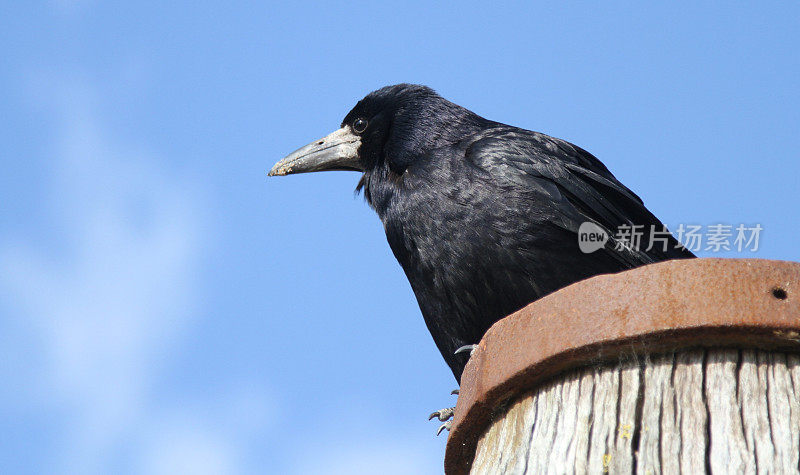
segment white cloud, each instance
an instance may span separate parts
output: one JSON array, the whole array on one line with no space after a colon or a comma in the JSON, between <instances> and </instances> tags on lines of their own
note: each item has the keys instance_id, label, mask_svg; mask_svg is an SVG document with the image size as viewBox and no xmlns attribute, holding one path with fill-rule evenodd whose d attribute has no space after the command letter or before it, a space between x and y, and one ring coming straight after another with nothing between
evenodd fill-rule
<instances>
[{"instance_id":1,"label":"white cloud","mask_svg":"<svg viewBox=\"0 0 800 475\"><path fill-rule=\"evenodd\" d=\"M56 472L83 473L106 473L118 457L126 457L154 473L234 473L241 457L237 442L252 420L219 432L208 420L214 411L200 405L193 411L164 411L153 401L154 385L159 373L159 361L177 342L195 314L196 293L194 279L202 246L203 196L194 180L161 166L157 156L123 143L104 130L95 112L93 90L77 84L42 89L40 96L55 98L45 109L57 119L50 174L52 181L44 196L45 218L31 229L0 237L0 293L9 296L16 328L33 336L9 351L21 353L24 368L17 368L22 396L15 402L58 415L51 428L61 436L58 454L40 454L54 457L49 468ZM266 413L260 395L233 393L230 407L246 406L248 413ZM119 447L138 440L139 453L123 455Z\"/></svg>"},{"instance_id":2,"label":"white cloud","mask_svg":"<svg viewBox=\"0 0 800 475\"><path fill-rule=\"evenodd\" d=\"M197 475L207 474L216 475L238 473L241 469L237 466L236 447L231 445L229 440L220 437L212 432L201 430L193 426L177 427L177 423L173 422L165 431L155 434L145 452L145 458L141 472L154 475L190 474Z\"/></svg>"},{"instance_id":3,"label":"white cloud","mask_svg":"<svg viewBox=\"0 0 800 475\"><path fill-rule=\"evenodd\" d=\"M194 279L210 237L203 235L206 204L197 180L161 164L158 155L122 141L104 127L95 90L80 80L63 85L39 81L33 95L44 100L45 113L56 118L53 138L43 130L43 140L53 140L52 160L45 161L50 182L40 200L44 210L29 222L30 228L0 235L0 297L7 298L14 328L21 337L5 350L15 355L11 389L0 389L0 397L15 397L5 410L53 415L47 426L58 450L23 455L45 459L47 473L117 473L119 468L136 473L259 473L272 467L254 467L249 455L266 450L283 451L279 463L295 474L441 473L441 447L427 439L420 442L401 430L391 429L391 437L365 438L363 429L325 423L293 444L297 431L285 427L281 448L256 446L268 442L264 431L278 417L276 405L265 398L266 389L246 379L220 393L186 399L173 393L166 401L156 385L171 353L196 318L198 294Z\"/></svg>"},{"instance_id":4,"label":"white cloud","mask_svg":"<svg viewBox=\"0 0 800 475\"><path fill-rule=\"evenodd\" d=\"M161 417L152 418L143 426L138 438L140 457L137 473L158 474L211 474L218 475L251 472L257 473L262 470L249 470L245 454L255 435L271 418L271 408L264 402L262 390L242 387L230 389L228 393L216 399L216 404L209 405L207 401L164 411Z\"/></svg>"},{"instance_id":5,"label":"white cloud","mask_svg":"<svg viewBox=\"0 0 800 475\"><path fill-rule=\"evenodd\" d=\"M442 455L438 446L430 441L414 441L400 437L396 430L391 430L392 438L383 437L367 440L348 440L346 448L338 447L315 452L313 460L298 460L297 465L293 472L298 475L369 475L377 473L384 475L395 475L441 473L443 469Z\"/></svg>"}]
</instances>

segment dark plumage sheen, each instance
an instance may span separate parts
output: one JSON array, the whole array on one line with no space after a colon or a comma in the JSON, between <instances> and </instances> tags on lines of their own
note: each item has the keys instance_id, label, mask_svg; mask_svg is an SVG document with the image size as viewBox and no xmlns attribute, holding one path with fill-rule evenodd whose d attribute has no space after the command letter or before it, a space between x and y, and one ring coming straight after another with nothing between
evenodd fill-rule
<instances>
[{"instance_id":1,"label":"dark plumage sheen","mask_svg":"<svg viewBox=\"0 0 800 475\"><path fill-rule=\"evenodd\" d=\"M433 339L458 381L469 355L453 353L459 346L477 343L491 324L537 299L570 284L598 274L611 273L667 259L694 257L671 237L666 253L657 245L650 251L624 249L616 250L613 239L597 252L586 254L579 250L577 231L582 222L592 221L613 235L621 224L644 225L643 243L647 244L651 225L663 226L645 207L640 198L619 182L597 158L579 147L553 137L491 121L446 100L427 87L403 84L383 88L368 95L346 116L341 126L351 133L356 120L366 120L368 124L359 136L358 163L331 167L363 170L358 187L383 222L390 247L407 275ZM292 173L290 167L274 174Z\"/></svg>"}]
</instances>

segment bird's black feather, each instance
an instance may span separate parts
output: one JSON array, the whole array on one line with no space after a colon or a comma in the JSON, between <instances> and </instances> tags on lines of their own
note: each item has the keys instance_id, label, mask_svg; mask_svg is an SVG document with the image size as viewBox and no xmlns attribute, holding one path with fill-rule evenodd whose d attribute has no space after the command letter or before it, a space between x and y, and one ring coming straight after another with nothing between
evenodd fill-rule
<instances>
[{"instance_id":1,"label":"bird's black feather","mask_svg":"<svg viewBox=\"0 0 800 475\"><path fill-rule=\"evenodd\" d=\"M444 359L459 380L468 356L453 354L461 345L477 343L491 324L535 300L572 283L598 274L611 273L667 259L694 257L670 236L668 251L618 248L613 239L597 252L586 254L579 250L577 231L582 222L593 221L612 236L621 225L643 225L643 243L648 243L651 224L661 228L661 222L646 209L641 199L618 181L600 161L585 150L557 138L487 120L444 99L427 87L403 84L375 91L359 102L342 123L345 127L358 118L368 119L370 125L362 135L359 155L365 171L358 187L383 221L390 247L408 277L428 327Z\"/></svg>"}]
</instances>

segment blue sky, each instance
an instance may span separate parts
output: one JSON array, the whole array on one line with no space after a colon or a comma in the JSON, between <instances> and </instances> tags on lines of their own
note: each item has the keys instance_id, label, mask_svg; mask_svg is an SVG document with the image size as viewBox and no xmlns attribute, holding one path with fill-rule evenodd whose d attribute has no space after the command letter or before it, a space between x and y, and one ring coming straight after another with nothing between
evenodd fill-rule
<instances>
[{"instance_id":1,"label":"blue sky","mask_svg":"<svg viewBox=\"0 0 800 475\"><path fill-rule=\"evenodd\" d=\"M424 83L485 117L565 138L593 152L667 224L762 224L759 252L698 253L702 255L800 260L797 243L800 160L799 5L761 1L751 5L691 2L649 5L632 2L508 5L345 3L137 2L61 1L6 3L2 14L0 86L2 169L0 176L0 371L1 467L12 473L376 473L440 473L445 437L436 438L427 413L453 403L454 380L435 349L405 277L392 256L377 218L353 191L358 175L342 172L267 179L266 170L286 153L335 129L354 103L372 89L398 82Z\"/></svg>"}]
</instances>

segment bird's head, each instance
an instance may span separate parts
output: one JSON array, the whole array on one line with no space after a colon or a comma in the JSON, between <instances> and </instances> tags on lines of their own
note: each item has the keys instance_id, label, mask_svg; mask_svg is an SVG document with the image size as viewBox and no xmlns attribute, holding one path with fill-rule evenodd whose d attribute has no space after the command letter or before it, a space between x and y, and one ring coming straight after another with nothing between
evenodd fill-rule
<instances>
[{"instance_id":1,"label":"bird's head","mask_svg":"<svg viewBox=\"0 0 800 475\"><path fill-rule=\"evenodd\" d=\"M449 132L464 124L465 120L477 118L474 114L444 99L431 89L425 86L406 84L383 87L367 95L346 115L338 130L297 150L275 164L269 172L270 176L333 170L348 170L366 172L382 169L399 175L416 159L423 155L426 150L451 141Z\"/></svg>"}]
</instances>

